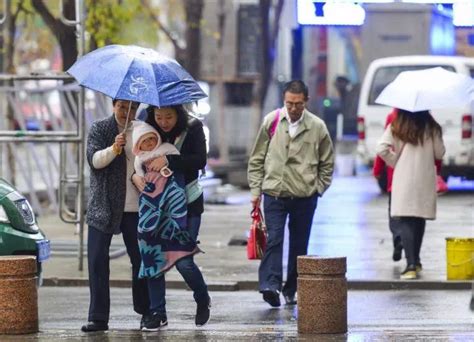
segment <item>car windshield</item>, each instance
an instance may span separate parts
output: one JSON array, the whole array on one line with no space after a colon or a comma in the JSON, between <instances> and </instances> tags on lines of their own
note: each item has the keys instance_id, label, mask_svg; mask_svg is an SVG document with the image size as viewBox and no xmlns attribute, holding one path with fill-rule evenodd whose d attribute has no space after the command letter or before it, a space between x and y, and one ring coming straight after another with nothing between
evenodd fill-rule
<instances>
[{"instance_id":1,"label":"car windshield","mask_svg":"<svg viewBox=\"0 0 474 342\"><path fill-rule=\"evenodd\" d=\"M392 66L379 68L375 73L374 77L370 91L368 102L369 105L376 105L375 100L386 86L396 78L398 74L404 71L408 71L419 70L439 66L444 68L450 71L455 71L454 67L450 66L442 65L404 65L402 66ZM471 69L471 75L473 75L473 69Z\"/></svg>"}]
</instances>

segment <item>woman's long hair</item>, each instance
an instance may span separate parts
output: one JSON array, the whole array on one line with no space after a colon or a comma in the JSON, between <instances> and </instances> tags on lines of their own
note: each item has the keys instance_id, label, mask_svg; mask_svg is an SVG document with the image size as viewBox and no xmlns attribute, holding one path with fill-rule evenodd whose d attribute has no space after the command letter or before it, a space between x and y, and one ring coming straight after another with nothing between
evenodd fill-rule
<instances>
[{"instance_id":1,"label":"woman's long hair","mask_svg":"<svg viewBox=\"0 0 474 342\"><path fill-rule=\"evenodd\" d=\"M146 110L147 112L147 116L145 121L151 125L157 130L161 137L164 142L169 142L173 143L177 136L179 136L182 132L188 128L188 114L182 105L177 105L175 106L170 106L170 108L174 108L177 113L177 120L176 124L172 130L168 132L164 132L155 121L155 116L154 112L155 106L148 106Z\"/></svg>"},{"instance_id":2,"label":"woman's long hair","mask_svg":"<svg viewBox=\"0 0 474 342\"><path fill-rule=\"evenodd\" d=\"M423 145L424 140L427 136L432 138L436 135L442 135L442 131L441 127L434 119L428 111L411 112L399 109L396 117L392 124L392 135L406 143L409 143L415 145Z\"/></svg>"}]
</instances>

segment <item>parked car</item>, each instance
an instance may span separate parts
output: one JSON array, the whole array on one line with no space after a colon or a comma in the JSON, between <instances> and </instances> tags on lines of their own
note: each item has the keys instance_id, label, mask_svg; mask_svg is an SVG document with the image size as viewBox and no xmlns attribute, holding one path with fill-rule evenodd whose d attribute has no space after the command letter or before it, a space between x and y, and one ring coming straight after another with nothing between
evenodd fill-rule
<instances>
[{"instance_id":1,"label":"parked car","mask_svg":"<svg viewBox=\"0 0 474 342\"><path fill-rule=\"evenodd\" d=\"M370 64L362 84L358 106L358 135L357 158L359 163L371 166L374 160L376 143L383 134L386 117L392 109L375 103L375 100L381 92L400 72L410 70L418 70L440 66L450 71L457 72L474 78L474 58L455 56L401 56L397 57L382 58L375 60ZM474 179L474 162L473 107L448 110L433 110L432 114L442 127L446 151L441 172L445 180L450 176L458 176L468 179ZM386 178L382 176L378 183L382 190L385 190Z\"/></svg>"},{"instance_id":2,"label":"parked car","mask_svg":"<svg viewBox=\"0 0 474 342\"><path fill-rule=\"evenodd\" d=\"M39 283L41 285L42 273L42 263L50 257L50 242L45 236L38 226L35 215L27 199L18 192L11 184L0 178L0 255L31 255L37 257L37 272Z\"/></svg>"}]
</instances>

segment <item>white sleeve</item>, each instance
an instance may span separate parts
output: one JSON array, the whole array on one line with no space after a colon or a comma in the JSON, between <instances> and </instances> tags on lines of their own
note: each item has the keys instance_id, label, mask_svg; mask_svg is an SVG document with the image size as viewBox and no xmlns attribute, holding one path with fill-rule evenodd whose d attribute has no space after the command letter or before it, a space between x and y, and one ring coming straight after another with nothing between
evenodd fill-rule
<instances>
[{"instance_id":1,"label":"white sleeve","mask_svg":"<svg viewBox=\"0 0 474 342\"><path fill-rule=\"evenodd\" d=\"M394 151L394 143L392 134L391 129L391 124L385 130L381 138L378 142L376 148L376 152L385 162L385 163L391 167L394 167L397 161L397 155Z\"/></svg>"},{"instance_id":2,"label":"white sleeve","mask_svg":"<svg viewBox=\"0 0 474 342\"><path fill-rule=\"evenodd\" d=\"M93 166L97 169L101 169L106 167L115 159L116 155L113 150L112 146L111 146L102 150L95 152L93 156L92 161Z\"/></svg>"}]
</instances>

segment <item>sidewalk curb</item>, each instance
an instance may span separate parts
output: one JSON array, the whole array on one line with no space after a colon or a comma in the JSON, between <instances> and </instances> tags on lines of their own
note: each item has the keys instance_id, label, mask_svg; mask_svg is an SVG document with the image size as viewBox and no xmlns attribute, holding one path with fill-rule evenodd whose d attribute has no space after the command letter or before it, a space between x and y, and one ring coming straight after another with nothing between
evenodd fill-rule
<instances>
[{"instance_id":1,"label":"sidewalk curb","mask_svg":"<svg viewBox=\"0 0 474 342\"><path fill-rule=\"evenodd\" d=\"M351 281L348 281L348 288L351 290L422 290L454 290L471 289L472 281L467 280L465 281L431 281L415 280L403 281L399 280L383 281L370 281L355 280Z\"/></svg>"},{"instance_id":2,"label":"sidewalk curb","mask_svg":"<svg viewBox=\"0 0 474 342\"><path fill-rule=\"evenodd\" d=\"M425 281L421 280L403 281L396 280L382 281L349 280L347 283L349 290L464 290L471 289L472 281ZM254 281L241 281L235 282L229 281L227 282L210 282L207 284L210 291L228 291L251 290L258 290L258 282ZM75 287L88 286L88 279L82 278L45 278L43 281L43 286ZM112 279L109 286L121 288L131 287L131 280L125 279ZM175 281L167 281L167 289L188 289L184 281Z\"/></svg>"}]
</instances>

